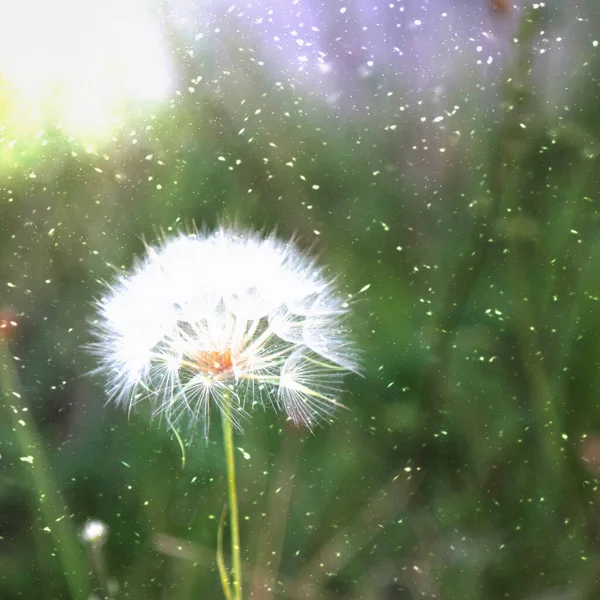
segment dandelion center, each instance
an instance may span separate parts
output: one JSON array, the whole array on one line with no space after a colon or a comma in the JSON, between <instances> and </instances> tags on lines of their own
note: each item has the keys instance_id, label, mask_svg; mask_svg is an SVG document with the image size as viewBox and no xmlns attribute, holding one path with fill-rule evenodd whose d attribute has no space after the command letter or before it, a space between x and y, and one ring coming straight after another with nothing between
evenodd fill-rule
<instances>
[{"instance_id":1,"label":"dandelion center","mask_svg":"<svg viewBox=\"0 0 600 600\"><path fill-rule=\"evenodd\" d=\"M207 377L217 378L229 375L233 372L233 362L230 349L222 352L216 351L204 351L198 351L193 354L193 362L188 365L191 368L197 370Z\"/></svg>"}]
</instances>

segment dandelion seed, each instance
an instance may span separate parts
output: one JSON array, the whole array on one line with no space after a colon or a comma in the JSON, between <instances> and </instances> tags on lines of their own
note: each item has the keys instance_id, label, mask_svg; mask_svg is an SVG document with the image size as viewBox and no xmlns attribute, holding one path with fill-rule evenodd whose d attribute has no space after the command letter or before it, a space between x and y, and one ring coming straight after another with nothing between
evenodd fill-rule
<instances>
[{"instance_id":1,"label":"dandelion seed","mask_svg":"<svg viewBox=\"0 0 600 600\"><path fill-rule=\"evenodd\" d=\"M212 234L181 234L155 247L147 247L147 256L116 280L97 304L99 317L93 324L97 341L91 346L108 378L107 389L110 398L130 408L149 399L156 415L164 415L171 424L185 415L202 422L207 435L212 407L228 415L239 429L241 418L252 408L269 404L284 411L294 423L311 426L334 411L344 373L357 370L354 348L348 334L346 304L330 277L308 256L299 251L292 242L285 243L273 237L223 228Z\"/></svg>"}]
</instances>

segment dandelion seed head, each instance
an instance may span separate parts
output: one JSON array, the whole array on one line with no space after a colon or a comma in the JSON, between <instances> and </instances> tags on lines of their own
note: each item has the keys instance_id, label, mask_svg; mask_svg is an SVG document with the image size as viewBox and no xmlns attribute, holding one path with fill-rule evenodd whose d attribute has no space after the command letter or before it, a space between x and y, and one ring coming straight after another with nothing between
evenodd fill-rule
<instances>
[{"instance_id":1,"label":"dandelion seed head","mask_svg":"<svg viewBox=\"0 0 600 600\"><path fill-rule=\"evenodd\" d=\"M81 538L84 543L98 547L104 544L108 536L108 526L103 522L97 519L91 519L86 522L81 531Z\"/></svg>"},{"instance_id":2,"label":"dandelion seed head","mask_svg":"<svg viewBox=\"0 0 600 600\"><path fill-rule=\"evenodd\" d=\"M248 408L269 404L284 411L293 422L310 426L331 413L336 406L344 373L357 370L356 354L348 329L348 309L334 282L312 258L297 249L293 242L283 242L275 237L225 228L211 234L182 234L147 248L146 256L112 283L97 303L98 317L93 326L96 340L91 349L99 359L99 369L107 375L107 392L112 399L131 408L141 401L151 400L155 414L163 415L172 423L185 416L203 422L207 434L211 409L222 409L225 402L236 426Z\"/></svg>"}]
</instances>

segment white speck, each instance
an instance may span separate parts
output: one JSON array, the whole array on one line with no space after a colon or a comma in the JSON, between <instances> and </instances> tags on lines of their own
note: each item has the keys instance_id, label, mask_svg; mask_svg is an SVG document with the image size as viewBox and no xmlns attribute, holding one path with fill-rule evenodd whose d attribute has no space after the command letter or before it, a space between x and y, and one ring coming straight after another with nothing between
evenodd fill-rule
<instances>
[{"instance_id":1,"label":"white speck","mask_svg":"<svg viewBox=\"0 0 600 600\"><path fill-rule=\"evenodd\" d=\"M442 116L438 116L433 119L433 122L436 123L443 121L444 117Z\"/></svg>"},{"instance_id":2,"label":"white speck","mask_svg":"<svg viewBox=\"0 0 600 600\"><path fill-rule=\"evenodd\" d=\"M342 7L339 12L342 14L345 14L347 10L347 7Z\"/></svg>"},{"instance_id":3,"label":"white speck","mask_svg":"<svg viewBox=\"0 0 600 600\"><path fill-rule=\"evenodd\" d=\"M594 46L592 47L597 47L599 43L598 40L594 40L592 44Z\"/></svg>"}]
</instances>

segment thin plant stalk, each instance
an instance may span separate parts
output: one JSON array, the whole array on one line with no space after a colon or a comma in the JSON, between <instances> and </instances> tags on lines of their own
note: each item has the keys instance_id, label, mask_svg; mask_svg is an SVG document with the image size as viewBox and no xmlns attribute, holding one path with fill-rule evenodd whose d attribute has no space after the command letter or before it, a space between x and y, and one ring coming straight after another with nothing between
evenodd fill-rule
<instances>
[{"instance_id":1,"label":"thin plant stalk","mask_svg":"<svg viewBox=\"0 0 600 600\"><path fill-rule=\"evenodd\" d=\"M21 461L28 464L34 492L45 527L54 541L58 557L63 569L70 596L73 600L88 600L91 591L84 559L64 501L52 477L50 467L39 433L23 400L19 378L7 342L0 335L0 388L3 393L2 407L12 423L18 447L21 454Z\"/></svg>"},{"instance_id":2,"label":"thin plant stalk","mask_svg":"<svg viewBox=\"0 0 600 600\"><path fill-rule=\"evenodd\" d=\"M223 439L225 452L228 483L229 513L230 521L231 552L232 560L233 593L232 600L242 600L242 571L240 549L239 518L235 464L233 436L233 429L231 417L231 409L230 402L224 402L225 406L222 412Z\"/></svg>"}]
</instances>

